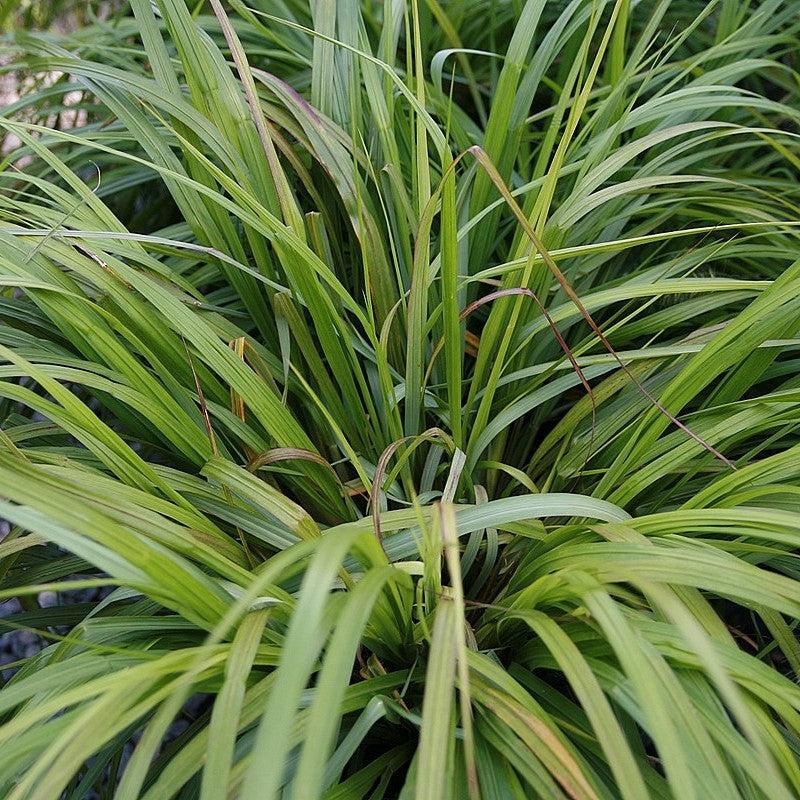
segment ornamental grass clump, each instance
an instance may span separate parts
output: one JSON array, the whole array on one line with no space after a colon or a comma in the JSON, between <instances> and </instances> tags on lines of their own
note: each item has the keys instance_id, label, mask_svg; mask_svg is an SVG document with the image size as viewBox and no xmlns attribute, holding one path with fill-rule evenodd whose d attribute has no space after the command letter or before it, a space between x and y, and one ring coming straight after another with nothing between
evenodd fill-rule
<instances>
[{"instance_id":1,"label":"ornamental grass clump","mask_svg":"<svg viewBox=\"0 0 800 800\"><path fill-rule=\"evenodd\" d=\"M37 633L42 650L6 665L0 697L0 796L12 800L316 800L565 800L789 800L800 796L800 298L800 4L795 0L569 0L206 0L134 0L110 12L77 3L84 25L70 33L19 27L4 36L3 74L17 88L0 117L0 517L12 527L0 545L0 598L20 603L3 627Z\"/></svg>"}]
</instances>

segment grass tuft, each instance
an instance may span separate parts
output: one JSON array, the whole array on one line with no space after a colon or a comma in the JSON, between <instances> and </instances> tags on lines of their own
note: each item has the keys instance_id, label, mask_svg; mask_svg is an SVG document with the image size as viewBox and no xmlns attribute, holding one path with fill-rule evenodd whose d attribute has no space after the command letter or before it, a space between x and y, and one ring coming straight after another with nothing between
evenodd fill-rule
<instances>
[{"instance_id":1,"label":"grass tuft","mask_svg":"<svg viewBox=\"0 0 800 800\"><path fill-rule=\"evenodd\" d=\"M12 800L391 800L642 800L789 800L800 795L800 291L800 5L794 0L571 0L338 0L134 0L121 4L1 4L0 87L12 87L0 119L0 516L11 528L0 543L0 600L16 603L1 626L38 635L42 648L11 659L0 687L0 796Z\"/></svg>"}]
</instances>

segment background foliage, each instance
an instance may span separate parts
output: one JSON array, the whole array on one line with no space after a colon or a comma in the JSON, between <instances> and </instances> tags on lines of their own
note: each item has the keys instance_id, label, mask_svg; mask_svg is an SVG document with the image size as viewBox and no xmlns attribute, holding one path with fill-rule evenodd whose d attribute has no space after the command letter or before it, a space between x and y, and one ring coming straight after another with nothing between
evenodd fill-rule
<instances>
[{"instance_id":1,"label":"background foliage","mask_svg":"<svg viewBox=\"0 0 800 800\"><path fill-rule=\"evenodd\" d=\"M315 0L133 0L109 18L82 4L83 25L67 36L28 16L5 38L6 66L23 91L0 115L4 143L0 187L0 514L13 527L0 546L0 597L23 603L5 626L40 632L42 652L13 665L0 692L0 794L10 800L221 798L454 798L791 798L800 796L800 564L800 327L798 3L794 0L568 0Z\"/></svg>"}]
</instances>

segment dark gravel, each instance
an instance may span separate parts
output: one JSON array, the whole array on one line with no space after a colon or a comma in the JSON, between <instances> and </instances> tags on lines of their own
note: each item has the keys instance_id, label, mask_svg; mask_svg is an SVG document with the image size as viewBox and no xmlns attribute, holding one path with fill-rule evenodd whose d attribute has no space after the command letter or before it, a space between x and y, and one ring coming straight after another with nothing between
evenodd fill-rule
<instances>
[{"instance_id":1,"label":"dark gravel","mask_svg":"<svg viewBox=\"0 0 800 800\"><path fill-rule=\"evenodd\" d=\"M28 631L10 630L5 627L0 627L3 632L0 636L0 668L7 664L36 655L43 646L40 637ZM0 603L0 621L20 611L21 607L16 598ZM8 535L10 526L6 521L0 521L0 542ZM4 679L9 678L11 673L5 669L2 673Z\"/></svg>"}]
</instances>

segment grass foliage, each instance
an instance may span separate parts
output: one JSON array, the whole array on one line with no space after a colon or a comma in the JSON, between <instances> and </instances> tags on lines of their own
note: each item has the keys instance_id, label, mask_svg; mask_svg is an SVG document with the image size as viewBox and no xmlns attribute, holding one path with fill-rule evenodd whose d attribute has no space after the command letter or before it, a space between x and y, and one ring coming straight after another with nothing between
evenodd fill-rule
<instances>
[{"instance_id":1,"label":"grass foliage","mask_svg":"<svg viewBox=\"0 0 800 800\"><path fill-rule=\"evenodd\" d=\"M23 603L4 625L38 631L45 642L0 688L0 795L8 800L190 800L386 800L659 799L789 800L800 796L800 435L800 97L798 0L207 0L135 0L108 20L80 8L86 24L70 35L20 29L5 37L5 73L17 75L24 92L0 116L5 146L0 177L0 516L13 526L0 545L0 597ZM70 604L73 590L102 589L99 600ZM58 592L56 606L36 602L43 592Z\"/></svg>"}]
</instances>

